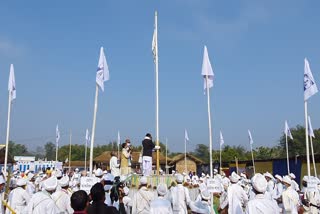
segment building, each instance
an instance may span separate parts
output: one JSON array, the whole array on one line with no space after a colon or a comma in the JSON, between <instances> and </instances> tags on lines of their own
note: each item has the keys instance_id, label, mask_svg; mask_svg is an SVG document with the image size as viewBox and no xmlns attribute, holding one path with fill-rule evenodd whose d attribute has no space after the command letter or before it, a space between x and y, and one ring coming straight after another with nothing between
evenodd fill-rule
<instances>
[{"instance_id":1,"label":"building","mask_svg":"<svg viewBox=\"0 0 320 214\"><path fill-rule=\"evenodd\" d=\"M186 160L187 168L187 172L195 172L198 174L204 163L203 161L190 154L186 154ZM174 166L171 168L173 169L177 172L181 173L185 171L185 154L179 154L172 158L172 159L169 163L170 166Z\"/></svg>"}]
</instances>

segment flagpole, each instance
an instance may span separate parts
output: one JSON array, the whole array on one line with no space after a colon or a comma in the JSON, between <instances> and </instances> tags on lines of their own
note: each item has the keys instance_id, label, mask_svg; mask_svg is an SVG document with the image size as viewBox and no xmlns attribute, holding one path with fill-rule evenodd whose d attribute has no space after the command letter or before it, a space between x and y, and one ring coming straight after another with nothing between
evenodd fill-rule
<instances>
[{"instance_id":1,"label":"flagpole","mask_svg":"<svg viewBox=\"0 0 320 214\"><path fill-rule=\"evenodd\" d=\"M166 137L166 174L168 174L168 170L167 159L167 143L168 139Z\"/></svg>"},{"instance_id":2,"label":"flagpole","mask_svg":"<svg viewBox=\"0 0 320 214\"><path fill-rule=\"evenodd\" d=\"M213 173L212 158L212 134L211 121L211 117L210 100L210 91L208 85L208 75L206 75L206 81L207 97L208 113L209 132L209 147L210 163L210 176L213 177Z\"/></svg>"},{"instance_id":3,"label":"flagpole","mask_svg":"<svg viewBox=\"0 0 320 214\"><path fill-rule=\"evenodd\" d=\"M308 131L308 119L307 114L308 116L307 111L307 101L304 101L305 119L305 126L306 142L306 147L307 169L308 174L309 178L311 176L310 167L309 146Z\"/></svg>"},{"instance_id":4,"label":"flagpole","mask_svg":"<svg viewBox=\"0 0 320 214\"><path fill-rule=\"evenodd\" d=\"M11 91L9 91L8 102L8 110L7 125L6 138L6 142L5 157L4 166L5 178L7 175L7 166L8 158L9 142L10 125L11 108Z\"/></svg>"},{"instance_id":5,"label":"flagpole","mask_svg":"<svg viewBox=\"0 0 320 214\"><path fill-rule=\"evenodd\" d=\"M119 149L120 141L120 136L119 138L120 134L118 130L118 137L117 142L118 140L117 145L117 159L120 159L120 155L119 157L120 153L120 147Z\"/></svg>"},{"instance_id":6,"label":"flagpole","mask_svg":"<svg viewBox=\"0 0 320 214\"><path fill-rule=\"evenodd\" d=\"M159 146L159 99L158 92L159 94L158 85L159 87L158 82L158 46L157 41L158 43L157 32L157 11L155 11L155 28L156 34L155 32L156 40L156 47L155 45L156 53L155 61L156 77L156 145ZM159 170L160 166L159 159L159 149L157 149L156 154L156 175L159 175Z\"/></svg>"},{"instance_id":7,"label":"flagpole","mask_svg":"<svg viewBox=\"0 0 320 214\"><path fill-rule=\"evenodd\" d=\"M85 151L85 168L84 166L85 169L86 174L87 172L87 144L88 140L86 138Z\"/></svg>"},{"instance_id":8,"label":"flagpole","mask_svg":"<svg viewBox=\"0 0 320 214\"><path fill-rule=\"evenodd\" d=\"M220 142L220 174L222 171L222 159L221 152L222 154L221 147L222 147Z\"/></svg>"},{"instance_id":9,"label":"flagpole","mask_svg":"<svg viewBox=\"0 0 320 214\"><path fill-rule=\"evenodd\" d=\"M285 138L286 136L286 148L287 162L287 166L288 176L290 174L290 170L289 165L290 167L289 163L289 159L288 148L288 143L287 134L286 132ZM287 130L285 131L287 132Z\"/></svg>"},{"instance_id":10,"label":"flagpole","mask_svg":"<svg viewBox=\"0 0 320 214\"><path fill-rule=\"evenodd\" d=\"M187 140L185 138L185 172L188 173L187 170L187 163L186 160L187 162L186 153L186 142Z\"/></svg>"},{"instance_id":11,"label":"flagpole","mask_svg":"<svg viewBox=\"0 0 320 214\"><path fill-rule=\"evenodd\" d=\"M312 157L313 165L314 169L315 177L317 177L316 165L314 155L313 143L312 136L310 136L310 142Z\"/></svg>"},{"instance_id":12,"label":"flagpole","mask_svg":"<svg viewBox=\"0 0 320 214\"><path fill-rule=\"evenodd\" d=\"M254 157L253 152L252 145L250 145L251 149L252 159L253 165L254 175L255 173L255 168Z\"/></svg>"},{"instance_id":13,"label":"flagpole","mask_svg":"<svg viewBox=\"0 0 320 214\"><path fill-rule=\"evenodd\" d=\"M98 104L98 84L96 84L95 102L94 107L94 111L93 122L91 138L90 151L90 161L89 165L90 163L89 171L90 177L92 176L93 166L93 149L95 133L96 120L96 116Z\"/></svg>"},{"instance_id":14,"label":"flagpole","mask_svg":"<svg viewBox=\"0 0 320 214\"><path fill-rule=\"evenodd\" d=\"M59 149L58 145L58 141L56 144L56 155L55 160L57 166L58 154L58 147Z\"/></svg>"},{"instance_id":15,"label":"flagpole","mask_svg":"<svg viewBox=\"0 0 320 214\"><path fill-rule=\"evenodd\" d=\"M70 129L70 135L69 150L69 174L71 171L71 150L72 138L72 134Z\"/></svg>"}]
</instances>

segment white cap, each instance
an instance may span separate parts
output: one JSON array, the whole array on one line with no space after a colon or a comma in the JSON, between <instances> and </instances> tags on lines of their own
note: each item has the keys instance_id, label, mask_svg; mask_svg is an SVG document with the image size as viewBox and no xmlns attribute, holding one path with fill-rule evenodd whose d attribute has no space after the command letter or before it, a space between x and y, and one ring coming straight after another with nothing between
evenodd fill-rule
<instances>
[{"instance_id":1,"label":"white cap","mask_svg":"<svg viewBox=\"0 0 320 214\"><path fill-rule=\"evenodd\" d=\"M145 185L149 182L148 181L146 176L142 176L140 179L140 183L141 185Z\"/></svg>"},{"instance_id":2,"label":"white cap","mask_svg":"<svg viewBox=\"0 0 320 214\"><path fill-rule=\"evenodd\" d=\"M61 178L63 176L62 171L58 169L57 171L56 169L55 175L57 178Z\"/></svg>"},{"instance_id":3,"label":"white cap","mask_svg":"<svg viewBox=\"0 0 320 214\"><path fill-rule=\"evenodd\" d=\"M230 181L234 183L237 183L239 181L240 177L237 173L233 172L232 173L229 177Z\"/></svg>"},{"instance_id":4,"label":"white cap","mask_svg":"<svg viewBox=\"0 0 320 214\"><path fill-rule=\"evenodd\" d=\"M210 200L210 194L208 190L203 190L205 191L201 191L201 195L202 199L206 200Z\"/></svg>"},{"instance_id":5,"label":"white cap","mask_svg":"<svg viewBox=\"0 0 320 214\"><path fill-rule=\"evenodd\" d=\"M203 173L200 174L202 175L200 176L205 177L205 174Z\"/></svg>"},{"instance_id":6,"label":"white cap","mask_svg":"<svg viewBox=\"0 0 320 214\"><path fill-rule=\"evenodd\" d=\"M284 176L282 181L283 183L287 183L287 184L291 185L292 180L291 180L290 176Z\"/></svg>"},{"instance_id":7,"label":"white cap","mask_svg":"<svg viewBox=\"0 0 320 214\"><path fill-rule=\"evenodd\" d=\"M107 174L108 172L109 171L105 170L104 169L103 174Z\"/></svg>"},{"instance_id":8,"label":"white cap","mask_svg":"<svg viewBox=\"0 0 320 214\"><path fill-rule=\"evenodd\" d=\"M293 173L290 173L289 176L293 179L297 178L296 177Z\"/></svg>"},{"instance_id":9,"label":"white cap","mask_svg":"<svg viewBox=\"0 0 320 214\"><path fill-rule=\"evenodd\" d=\"M258 173L257 174L256 173L252 179L252 182L253 188L257 191L261 193L264 193L266 191L267 187L267 182L266 178L262 174Z\"/></svg>"},{"instance_id":10,"label":"white cap","mask_svg":"<svg viewBox=\"0 0 320 214\"><path fill-rule=\"evenodd\" d=\"M23 173L27 175L30 171L31 170L27 170Z\"/></svg>"},{"instance_id":11,"label":"white cap","mask_svg":"<svg viewBox=\"0 0 320 214\"><path fill-rule=\"evenodd\" d=\"M114 176L112 174L108 173L109 174L104 174L103 177L104 180L107 181L114 181Z\"/></svg>"},{"instance_id":12,"label":"white cap","mask_svg":"<svg viewBox=\"0 0 320 214\"><path fill-rule=\"evenodd\" d=\"M130 190L126 185L123 189L125 195L128 195Z\"/></svg>"},{"instance_id":13,"label":"white cap","mask_svg":"<svg viewBox=\"0 0 320 214\"><path fill-rule=\"evenodd\" d=\"M77 168L74 170L77 172L80 170Z\"/></svg>"},{"instance_id":14,"label":"white cap","mask_svg":"<svg viewBox=\"0 0 320 214\"><path fill-rule=\"evenodd\" d=\"M27 176L29 181L35 176L31 171L29 174L28 172L28 176Z\"/></svg>"},{"instance_id":15,"label":"white cap","mask_svg":"<svg viewBox=\"0 0 320 214\"><path fill-rule=\"evenodd\" d=\"M167 191L167 187L166 184L160 183L159 185L158 183L157 189L157 193L162 196L166 195Z\"/></svg>"},{"instance_id":16,"label":"white cap","mask_svg":"<svg viewBox=\"0 0 320 214\"><path fill-rule=\"evenodd\" d=\"M273 175L271 173L268 172L264 173L265 178L266 177L270 177L268 178L274 179Z\"/></svg>"},{"instance_id":17,"label":"white cap","mask_svg":"<svg viewBox=\"0 0 320 214\"><path fill-rule=\"evenodd\" d=\"M19 178L17 181L16 185L19 186L25 186L27 184L27 180L23 178Z\"/></svg>"},{"instance_id":18,"label":"white cap","mask_svg":"<svg viewBox=\"0 0 320 214\"><path fill-rule=\"evenodd\" d=\"M61 187L65 187L69 185L69 178L66 176L65 176L61 178L58 182Z\"/></svg>"},{"instance_id":19,"label":"white cap","mask_svg":"<svg viewBox=\"0 0 320 214\"><path fill-rule=\"evenodd\" d=\"M56 189L58 182L56 177L53 176L43 181L43 186L45 190L50 191L54 191Z\"/></svg>"},{"instance_id":20,"label":"white cap","mask_svg":"<svg viewBox=\"0 0 320 214\"><path fill-rule=\"evenodd\" d=\"M282 183L282 177L280 175L277 174L276 173L275 178L279 179Z\"/></svg>"},{"instance_id":21,"label":"white cap","mask_svg":"<svg viewBox=\"0 0 320 214\"><path fill-rule=\"evenodd\" d=\"M240 177L246 178L244 179L248 179L247 178L246 174L242 173L241 172Z\"/></svg>"},{"instance_id":22,"label":"white cap","mask_svg":"<svg viewBox=\"0 0 320 214\"><path fill-rule=\"evenodd\" d=\"M4 178L1 174L0 176L0 184L4 184L5 182Z\"/></svg>"},{"instance_id":23,"label":"white cap","mask_svg":"<svg viewBox=\"0 0 320 214\"><path fill-rule=\"evenodd\" d=\"M95 172L95 176L98 177L102 176L103 174L103 172L101 168L98 168Z\"/></svg>"},{"instance_id":24,"label":"white cap","mask_svg":"<svg viewBox=\"0 0 320 214\"><path fill-rule=\"evenodd\" d=\"M229 178L225 177L222 179L222 184L225 186L229 186L230 181Z\"/></svg>"},{"instance_id":25,"label":"white cap","mask_svg":"<svg viewBox=\"0 0 320 214\"><path fill-rule=\"evenodd\" d=\"M308 182L308 176L305 175L303 178L303 181Z\"/></svg>"},{"instance_id":26,"label":"white cap","mask_svg":"<svg viewBox=\"0 0 320 214\"><path fill-rule=\"evenodd\" d=\"M183 181L183 175L179 174L177 174L176 177L176 182L178 183L182 183Z\"/></svg>"}]
</instances>

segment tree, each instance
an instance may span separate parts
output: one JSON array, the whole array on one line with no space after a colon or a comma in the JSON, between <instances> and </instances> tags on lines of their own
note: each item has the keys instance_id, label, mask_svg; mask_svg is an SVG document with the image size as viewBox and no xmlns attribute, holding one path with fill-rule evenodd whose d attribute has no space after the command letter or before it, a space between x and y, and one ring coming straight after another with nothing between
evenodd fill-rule
<instances>
[{"instance_id":1,"label":"tree","mask_svg":"<svg viewBox=\"0 0 320 214\"><path fill-rule=\"evenodd\" d=\"M8 151L9 153L12 157L17 156L27 155L29 154L26 146L21 144L17 144L12 141L9 141L9 147L8 145L9 150Z\"/></svg>"},{"instance_id":2,"label":"tree","mask_svg":"<svg viewBox=\"0 0 320 214\"><path fill-rule=\"evenodd\" d=\"M47 159L48 160L55 160L55 156L56 148L55 144L51 142L47 142L44 147L45 151L45 156Z\"/></svg>"},{"instance_id":3,"label":"tree","mask_svg":"<svg viewBox=\"0 0 320 214\"><path fill-rule=\"evenodd\" d=\"M207 145L201 144L197 144L196 147L195 151L192 154L198 158L206 163L209 163L210 157L209 151L209 147Z\"/></svg>"}]
</instances>

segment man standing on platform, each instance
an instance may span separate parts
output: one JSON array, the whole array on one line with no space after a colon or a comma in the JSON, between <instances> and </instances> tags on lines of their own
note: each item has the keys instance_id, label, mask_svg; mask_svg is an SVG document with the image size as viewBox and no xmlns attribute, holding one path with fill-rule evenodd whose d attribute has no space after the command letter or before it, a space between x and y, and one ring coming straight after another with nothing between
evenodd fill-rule
<instances>
[{"instance_id":1,"label":"man standing on platform","mask_svg":"<svg viewBox=\"0 0 320 214\"><path fill-rule=\"evenodd\" d=\"M143 174L144 176L148 176L151 175L152 169L152 155L153 149L160 149L160 147L155 145L152 141L152 137L150 133L147 133L143 141L142 140L143 152L143 159L142 157L143 165Z\"/></svg>"}]
</instances>

